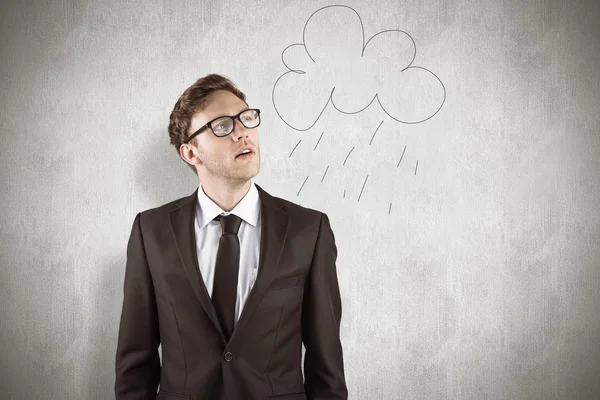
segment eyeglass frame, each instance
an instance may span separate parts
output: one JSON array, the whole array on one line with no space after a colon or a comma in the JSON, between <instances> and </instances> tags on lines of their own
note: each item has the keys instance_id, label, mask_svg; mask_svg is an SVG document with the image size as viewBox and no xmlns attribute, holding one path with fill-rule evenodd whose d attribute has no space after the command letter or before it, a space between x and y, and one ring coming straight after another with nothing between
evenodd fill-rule
<instances>
[{"instance_id":1,"label":"eyeglass frame","mask_svg":"<svg viewBox=\"0 0 600 400\"><path fill-rule=\"evenodd\" d=\"M249 108L242 111L234 116L229 116L225 115L215 118L204 125L197 130L184 141L185 144L189 143L192 139L203 131L209 128L215 136L220 138L225 137L229 135L234 131L235 127L235 119L239 120L244 127L248 129L253 129L259 126L261 121L260 118L260 109L253 109ZM232 130L228 134L221 136L217 135L212 128L211 124L215 121L225 117L231 118L233 121L233 126ZM258 118L258 124L252 128L248 127L244 124L240 118L240 114L251 110L257 112Z\"/></svg>"}]
</instances>

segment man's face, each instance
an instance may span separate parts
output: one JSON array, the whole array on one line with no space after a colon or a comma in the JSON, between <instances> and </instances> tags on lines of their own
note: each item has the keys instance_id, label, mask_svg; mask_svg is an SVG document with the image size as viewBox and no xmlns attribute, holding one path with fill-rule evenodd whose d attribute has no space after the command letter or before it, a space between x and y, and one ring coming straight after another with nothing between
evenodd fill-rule
<instances>
[{"instance_id":1,"label":"man's face","mask_svg":"<svg viewBox=\"0 0 600 400\"><path fill-rule=\"evenodd\" d=\"M190 142L201 163L197 164L200 179L219 180L229 181L235 184L242 184L257 175L260 169L260 156L258 136L258 128L245 128L237 118L234 123L234 129L229 135L222 137L217 137L210 128L203 131ZM229 91L219 90L212 93L206 108L192 117L188 136L213 119L223 116L233 116L249 108L245 102ZM236 156L241 149L250 146L254 153L249 157L240 158Z\"/></svg>"}]
</instances>

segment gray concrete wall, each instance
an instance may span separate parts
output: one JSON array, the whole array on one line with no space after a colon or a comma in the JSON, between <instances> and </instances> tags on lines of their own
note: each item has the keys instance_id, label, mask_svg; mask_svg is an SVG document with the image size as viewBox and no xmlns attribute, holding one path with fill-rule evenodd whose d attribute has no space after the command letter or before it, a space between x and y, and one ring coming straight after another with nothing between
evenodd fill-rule
<instances>
[{"instance_id":1,"label":"gray concrete wall","mask_svg":"<svg viewBox=\"0 0 600 400\"><path fill-rule=\"evenodd\" d=\"M260 134L262 169L256 180L268 192L329 214L339 253L337 265L343 304L342 337L350 399L591 399L600 397L600 107L600 9L597 2L535 1L349 1L336 8L323 1L150 1L144 2L51 0L34 2L3 1L0 10L0 181L2 188L0 223L0 399L113 399L114 362L128 234L137 212L192 193L199 181L169 145L167 131L168 115L181 92L198 78L213 71L229 76L247 93L249 104L264 110ZM366 40L385 30L397 30L376 36L360 54Z\"/></svg>"}]
</instances>

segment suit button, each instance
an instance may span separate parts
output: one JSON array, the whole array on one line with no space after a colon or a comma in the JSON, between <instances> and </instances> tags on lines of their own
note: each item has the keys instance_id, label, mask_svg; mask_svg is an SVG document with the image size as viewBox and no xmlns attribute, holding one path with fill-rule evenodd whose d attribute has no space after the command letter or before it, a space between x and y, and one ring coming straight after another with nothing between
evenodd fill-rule
<instances>
[{"instance_id":1,"label":"suit button","mask_svg":"<svg viewBox=\"0 0 600 400\"><path fill-rule=\"evenodd\" d=\"M226 352L228 353L225 353L224 359L228 362L230 362L233 358L233 356L231 352Z\"/></svg>"}]
</instances>

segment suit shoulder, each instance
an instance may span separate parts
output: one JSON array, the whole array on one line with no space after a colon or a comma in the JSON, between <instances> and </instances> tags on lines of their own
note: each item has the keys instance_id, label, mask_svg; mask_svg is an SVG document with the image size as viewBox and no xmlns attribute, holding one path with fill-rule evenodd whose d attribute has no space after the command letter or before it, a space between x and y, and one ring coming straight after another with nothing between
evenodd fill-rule
<instances>
[{"instance_id":1,"label":"suit shoulder","mask_svg":"<svg viewBox=\"0 0 600 400\"><path fill-rule=\"evenodd\" d=\"M146 221L152 221L161 220L171 210L176 206L181 204L187 201L191 201L194 199L190 198L195 194L193 194L181 197L158 206L146 209L139 212L140 218Z\"/></svg>"},{"instance_id":2,"label":"suit shoulder","mask_svg":"<svg viewBox=\"0 0 600 400\"><path fill-rule=\"evenodd\" d=\"M315 220L319 222L324 212L319 210L303 206L286 199L274 196L272 196L284 205L288 213L298 216L307 220Z\"/></svg>"}]
</instances>

